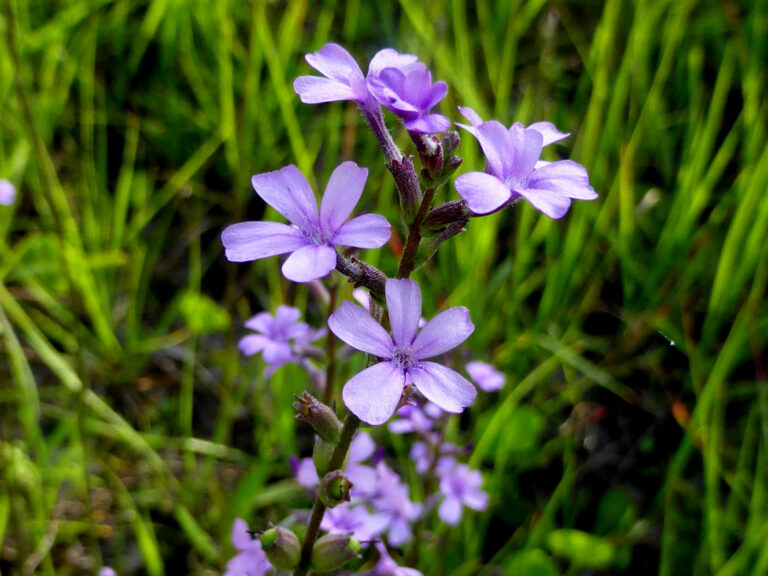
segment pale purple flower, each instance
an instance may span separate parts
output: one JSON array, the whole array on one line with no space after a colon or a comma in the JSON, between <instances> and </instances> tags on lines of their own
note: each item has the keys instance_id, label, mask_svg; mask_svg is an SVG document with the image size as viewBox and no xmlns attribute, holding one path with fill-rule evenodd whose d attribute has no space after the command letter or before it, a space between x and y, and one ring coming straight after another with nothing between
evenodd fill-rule
<instances>
[{"instance_id":1,"label":"pale purple flower","mask_svg":"<svg viewBox=\"0 0 768 576\"><path fill-rule=\"evenodd\" d=\"M481 473L463 464L456 464L451 471L443 474L440 483L440 490L443 494L444 498L438 510L438 516L449 525L455 525L461 520L463 505L475 510L484 510L487 506L488 498L486 493L481 488L483 479Z\"/></svg>"},{"instance_id":2,"label":"pale purple flower","mask_svg":"<svg viewBox=\"0 0 768 576\"><path fill-rule=\"evenodd\" d=\"M413 444L409 454L410 458L415 464L415 468L419 474L424 474L428 472L435 456L434 451L435 450L434 443L430 445L424 442L418 441ZM440 477L449 472L456 465L456 460L453 454L457 453L458 449L453 444L445 443L438 448L439 454L435 467L435 474Z\"/></svg>"},{"instance_id":3,"label":"pale purple flower","mask_svg":"<svg viewBox=\"0 0 768 576\"><path fill-rule=\"evenodd\" d=\"M13 184L9 181L4 179L0 179L0 205L9 205L13 204L16 194L16 190Z\"/></svg>"},{"instance_id":4,"label":"pale purple flower","mask_svg":"<svg viewBox=\"0 0 768 576\"><path fill-rule=\"evenodd\" d=\"M259 539L254 539L248 531L248 526L244 520L237 518L234 523L232 535L232 544L239 553L230 560L227 564L227 570L223 576L263 576L273 568L262 549L261 543Z\"/></svg>"},{"instance_id":5,"label":"pale purple flower","mask_svg":"<svg viewBox=\"0 0 768 576\"><path fill-rule=\"evenodd\" d=\"M319 211L315 197L306 179L293 164L276 171L253 176L252 183L255 190L263 200L290 221L291 225L265 221L237 223L228 227L221 233L227 259L234 262L243 262L291 252L282 267L283 276L295 282L307 282L326 276L335 268L337 255L334 246L350 246L358 248L380 248L390 239L390 224L380 215L366 214L347 220L361 196L368 172L353 162L344 162L335 169L328 182Z\"/></svg>"},{"instance_id":6,"label":"pale purple flower","mask_svg":"<svg viewBox=\"0 0 768 576\"><path fill-rule=\"evenodd\" d=\"M508 129L495 120L481 122L479 117L472 109L462 108L462 112L473 126L463 126L478 139L487 160L486 172L472 172L459 176L455 182L456 190L475 214L488 214L496 211L522 197L532 204L536 209L553 219L561 218L569 210L571 199L590 200L597 198L597 194L589 184L588 174L584 167L570 160L542 163L539 159L543 146L564 138L567 134L559 133L551 123L537 123L526 128L517 122Z\"/></svg>"},{"instance_id":7,"label":"pale purple flower","mask_svg":"<svg viewBox=\"0 0 768 576\"><path fill-rule=\"evenodd\" d=\"M312 104L349 100L357 102L362 105L374 102L367 85L369 81L378 77L382 70L389 68L410 70L411 69L425 69L424 64L418 63L417 56L399 53L390 48L379 51L370 62L367 79L354 59L343 47L329 42L317 52L305 55L308 64L321 73L325 77L309 76L300 76L294 82L294 89L303 103Z\"/></svg>"},{"instance_id":8,"label":"pale purple flower","mask_svg":"<svg viewBox=\"0 0 768 576\"><path fill-rule=\"evenodd\" d=\"M491 365L487 363L479 361L468 362L465 368L474 383L481 389L486 392L492 392L500 390L504 385L506 381L505 375L501 372L497 370Z\"/></svg>"},{"instance_id":9,"label":"pale purple flower","mask_svg":"<svg viewBox=\"0 0 768 576\"><path fill-rule=\"evenodd\" d=\"M239 343L239 348L244 355L250 356L261 352L267 367L264 376L269 377L280 367L289 362L296 362L301 359L300 352L312 341L322 336L324 331L314 330L304 322L299 322L300 311L293 307L281 305L273 317L268 311L257 314L245 323L245 327L258 333L244 336Z\"/></svg>"},{"instance_id":10,"label":"pale purple flower","mask_svg":"<svg viewBox=\"0 0 768 576\"><path fill-rule=\"evenodd\" d=\"M113 568L109 567L102 567L99 571L98 576L117 576L117 574Z\"/></svg>"},{"instance_id":11,"label":"pale purple flower","mask_svg":"<svg viewBox=\"0 0 768 576\"><path fill-rule=\"evenodd\" d=\"M434 427L433 417L426 410L419 406L413 405L406 405L398 409L396 413L397 418L391 421L388 425L389 431L395 434L404 434L414 432L424 434ZM428 406L434 406L434 404L428 404Z\"/></svg>"},{"instance_id":12,"label":"pale purple flower","mask_svg":"<svg viewBox=\"0 0 768 576\"><path fill-rule=\"evenodd\" d=\"M371 93L380 103L401 118L409 131L426 134L430 134L448 131L451 122L444 116L439 114L430 114L430 110L442 100L447 93L447 86L442 80L433 84L430 72L423 68L402 69L388 68L383 70L376 78L369 79L368 86Z\"/></svg>"},{"instance_id":13,"label":"pale purple flower","mask_svg":"<svg viewBox=\"0 0 768 576\"><path fill-rule=\"evenodd\" d=\"M360 504L342 503L326 511L321 524L321 528L331 533L352 533L353 537L360 541L370 540L381 534L387 527L390 521L389 517L385 514L369 512L365 506Z\"/></svg>"},{"instance_id":14,"label":"pale purple flower","mask_svg":"<svg viewBox=\"0 0 768 576\"><path fill-rule=\"evenodd\" d=\"M404 279L389 279L384 287L391 330L391 336L363 309L346 301L329 317L328 324L332 332L348 345L385 360L362 371L345 384L342 394L345 404L360 419L372 425L382 424L390 418L396 409L405 386L412 383L429 400L447 412L458 413L471 404L476 394L474 386L462 376L447 367L424 360L444 353L462 343L474 330L467 308L461 306L447 309L428 322L419 333L418 326L422 302L420 289L415 281Z\"/></svg>"},{"instance_id":15,"label":"pale purple flower","mask_svg":"<svg viewBox=\"0 0 768 576\"><path fill-rule=\"evenodd\" d=\"M376 469L378 476L378 496L371 503L377 513L383 514L388 520L387 531L390 543L395 546L400 546L411 540L412 534L410 524L421 515L423 508L421 504L410 501L408 486L403 483L398 475L394 472L383 462L379 462Z\"/></svg>"},{"instance_id":16,"label":"pale purple flower","mask_svg":"<svg viewBox=\"0 0 768 576\"><path fill-rule=\"evenodd\" d=\"M377 563L369 574L372 576L423 576L422 573L415 569L406 567L401 567L392 559L383 543L377 543L376 547L379 552L380 557Z\"/></svg>"}]
</instances>

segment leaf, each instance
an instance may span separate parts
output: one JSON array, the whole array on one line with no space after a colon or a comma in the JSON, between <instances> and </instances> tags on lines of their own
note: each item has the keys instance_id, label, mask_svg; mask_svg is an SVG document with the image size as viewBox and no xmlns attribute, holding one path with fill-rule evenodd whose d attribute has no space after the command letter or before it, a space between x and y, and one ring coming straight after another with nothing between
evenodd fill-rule
<instances>
[{"instance_id":1,"label":"leaf","mask_svg":"<svg viewBox=\"0 0 768 576\"><path fill-rule=\"evenodd\" d=\"M185 323L192 332L199 334L208 334L225 330L230 326L230 318L227 312L222 308L212 299L202 294L194 292L186 292L181 298L179 309Z\"/></svg>"},{"instance_id":2,"label":"leaf","mask_svg":"<svg viewBox=\"0 0 768 576\"><path fill-rule=\"evenodd\" d=\"M550 533L547 538L547 543L550 549L555 555L567 559L576 566L587 568L603 569L609 567L614 560L615 550L614 545L607 540L579 530L567 529L561 529Z\"/></svg>"}]
</instances>

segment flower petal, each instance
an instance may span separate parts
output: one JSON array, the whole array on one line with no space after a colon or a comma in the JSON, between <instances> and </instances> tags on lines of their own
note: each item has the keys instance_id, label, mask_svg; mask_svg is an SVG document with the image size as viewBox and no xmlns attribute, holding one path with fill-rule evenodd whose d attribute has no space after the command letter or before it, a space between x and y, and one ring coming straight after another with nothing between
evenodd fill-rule
<instances>
[{"instance_id":1,"label":"flower petal","mask_svg":"<svg viewBox=\"0 0 768 576\"><path fill-rule=\"evenodd\" d=\"M415 359L422 360L436 356L454 348L466 340L475 328L471 321L469 311L466 307L458 306L446 310L437 315L424 326L413 342L412 347L412 353Z\"/></svg>"},{"instance_id":2,"label":"flower petal","mask_svg":"<svg viewBox=\"0 0 768 576\"><path fill-rule=\"evenodd\" d=\"M426 98L423 105L424 109L427 111L436 105L445 98L448 90L448 87L446 83L442 81L434 82L431 87L427 89ZM427 77L431 82L431 75Z\"/></svg>"},{"instance_id":3,"label":"flower petal","mask_svg":"<svg viewBox=\"0 0 768 576\"><path fill-rule=\"evenodd\" d=\"M535 189L528 188L528 189L515 190L533 205L533 207L553 219L558 219L564 216L567 212L571 204L570 198L566 195L562 193L549 190Z\"/></svg>"},{"instance_id":4,"label":"flower petal","mask_svg":"<svg viewBox=\"0 0 768 576\"><path fill-rule=\"evenodd\" d=\"M405 126L409 131L425 134L433 134L447 131L450 127L450 121L445 116L438 114L428 114L428 115L412 120L407 120L404 122Z\"/></svg>"},{"instance_id":5,"label":"flower petal","mask_svg":"<svg viewBox=\"0 0 768 576\"><path fill-rule=\"evenodd\" d=\"M503 180L510 176L516 155L516 151L509 131L499 122L491 120L476 127L475 134L487 159L488 165L494 175Z\"/></svg>"},{"instance_id":6,"label":"flower petal","mask_svg":"<svg viewBox=\"0 0 768 576\"><path fill-rule=\"evenodd\" d=\"M483 122L479 115L472 109L468 107L459 107L458 110L471 125L472 127L476 127L483 123Z\"/></svg>"},{"instance_id":7,"label":"flower petal","mask_svg":"<svg viewBox=\"0 0 768 576\"><path fill-rule=\"evenodd\" d=\"M266 336L259 334L251 334L246 336L245 336L239 341L238 346L239 350L246 356L250 356L261 352L271 340Z\"/></svg>"},{"instance_id":8,"label":"flower petal","mask_svg":"<svg viewBox=\"0 0 768 576\"><path fill-rule=\"evenodd\" d=\"M293 85L294 90L304 104L315 104L339 101L352 100L358 100L358 95L352 87L342 82L332 79L313 76L300 76L295 79Z\"/></svg>"},{"instance_id":9,"label":"flower petal","mask_svg":"<svg viewBox=\"0 0 768 576\"><path fill-rule=\"evenodd\" d=\"M320 212L320 221L323 229L330 237L347 220L357 204L363 191L367 178L368 172L367 168L360 168L355 162L347 161L338 166L331 175L322 198Z\"/></svg>"},{"instance_id":10,"label":"flower petal","mask_svg":"<svg viewBox=\"0 0 768 576\"><path fill-rule=\"evenodd\" d=\"M452 497L445 497L438 510L438 515L443 521L452 526L456 525L460 521L462 514L462 503L458 498Z\"/></svg>"},{"instance_id":11,"label":"flower petal","mask_svg":"<svg viewBox=\"0 0 768 576\"><path fill-rule=\"evenodd\" d=\"M352 56L340 45L332 43L327 43L318 52L307 54L305 58L309 65L328 78L336 80L348 82L353 77L358 77L362 78L363 74L359 66Z\"/></svg>"},{"instance_id":12,"label":"flower petal","mask_svg":"<svg viewBox=\"0 0 768 576\"><path fill-rule=\"evenodd\" d=\"M267 335L272 332L274 324L274 318L270 313L265 311L254 316L245 322L244 325L247 328L261 333Z\"/></svg>"},{"instance_id":13,"label":"flower petal","mask_svg":"<svg viewBox=\"0 0 768 576\"><path fill-rule=\"evenodd\" d=\"M245 262L294 251L308 244L300 230L288 225L276 222L250 221L234 224L227 227L222 233L222 242L225 248L225 254L227 259L232 262Z\"/></svg>"},{"instance_id":14,"label":"flower petal","mask_svg":"<svg viewBox=\"0 0 768 576\"><path fill-rule=\"evenodd\" d=\"M417 332L422 305L422 298L419 285L415 281L406 279L387 279L385 286L385 293L392 336L395 346L406 346L412 343Z\"/></svg>"},{"instance_id":15,"label":"flower petal","mask_svg":"<svg viewBox=\"0 0 768 576\"><path fill-rule=\"evenodd\" d=\"M328 325L331 331L341 340L354 348L381 358L391 358L392 340L387 332L363 309L349 302L343 302L339 307L328 319Z\"/></svg>"},{"instance_id":16,"label":"flower petal","mask_svg":"<svg viewBox=\"0 0 768 576\"><path fill-rule=\"evenodd\" d=\"M349 454L348 456L350 464L355 464L363 461L370 457L375 452L375 445L369 434L363 432L359 432L352 441L349 448Z\"/></svg>"},{"instance_id":17,"label":"flower petal","mask_svg":"<svg viewBox=\"0 0 768 576\"><path fill-rule=\"evenodd\" d=\"M504 206L512 197L511 191L495 175L479 172L472 172L459 176L455 181L455 188L459 195L465 200L471 211L477 214L489 214Z\"/></svg>"},{"instance_id":18,"label":"flower petal","mask_svg":"<svg viewBox=\"0 0 768 576\"><path fill-rule=\"evenodd\" d=\"M509 133L512 140L515 152L514 163L511 174L514 178L522 179L528 177L534 169L535 165L539 158L541 153L543 136L535 130L524 130L521 125L515 124L509 129Z\"/></svg>"},{"instance_id":19,"label":"flower petal","mask_svg":"<svg viewBox=\"0 0 768 576\"><path fill-rule=\"evenodd\" d=\"M436 363L430 362L421 362L414 367L410 368L408 372L418 390L429 400L445 411L453 413L460 413L463 409L471 404L477 392L472 384L455 371Z\"/></svg>"},{"instance_id":20,"label":"flower petal","mask_svg":"<svg viewBox=\"0 0 768 576\"><path fill-rule=\"evenodd\" d=\"M295 282L308 282L325 276L331 272L336 266L336 252L332 247L321 245L307 245L292 253L284 263L282 267L282 273L288 279Z\"/></svg>"},{"instance_id":21,"label":"flower petal","mask_svg":"<svg viewBox=\"0 0 768 576\"><path fill-rule=\"evenodd\" d=\"M568 137L571 133L561 133L551 122L537 122L528 126L527 129L532 129L537 131L542 134L543 138L542 146L546 146L552 143L559 141Z\"/></svg>"},{"instance_id":22,"label":"flower petal","mask_svg":"<svg viewBox=\"0 0 768 576\"><path fill-rule=\"evenodd\" d=\"M249 532L247 523L242 518L236 518L234 522L232 534L232 542L234 547L239 551L243 551L253 547L255 543Z\"/></svg>"},{"instance_id":23,"label":"flower petal","mask_svg":"<svg viewBox=\"0 0 768 576\"><path fill-rule=\"evenodd\" d=\"M587 170L581 165L568 159L550 163L534 171L529 180L529 187L539 189L556 191L571 198L583 200L593 200L599 196L590 185Z\"/></svg>"},{"instance_id":24,"label":"flower petal","mask_svg":"<svg viewBox=\"0 0 768 576\"><path fill-rule=\"evenodd\" d=\"M368 70L368 76L371 77L378 75L383 68L400 68L417 62L418 57L410 54L402 54L390 48L386 48L376 53L370 62Z\"/></svg>"},{"instance_id":25,"label":"flower petal","mask_svg":"<svg viewBox=\"0 0 768 576\"><path fill-rule=\"evenodd\" d=\"M261 198L287 219L304 231L311 231L316 227L319 221L316 200L307 180L295 165L288 165L276 171L253 175L252 180L252 185Z\"/></svg>"},{"instance_id":26,"label":"flower petal","mask_svg":"<svg viewBox=\"0 0 768 576\"><path fill-rule=\"evenodd\" d=\"M297 308L280 304L275 314L275 329L279 331L284 331L299 320L301 313Z\"/></svg>"},{"instance_id":27,"label":"flower petal","mask_svg":"<svg viewBox=\"0 0 768 576\"><path fill-rule=\"evenodd\" d=\"M387 220L382 216L375 214L363 214L348 221L341 226L333 237L331 241L334 245L345 246L349 246L367 249L380 247L387 243L391 235L391 227Z\"/></svg>"},{"instance_id":28,"label":"flower petal","mask_svg":"<svg viewBox=\"0 0 768 576\"><path fill-rule=\"evenodd\" d=\"M479 361L472 361L466 364L465 369L477 386L485 392L491 392L496 391L502 388L506 382L506 378L504 374L496 369L491 365L487 363Z\"/></svg>"},{"instance_id":29,"label":"flower petal","mask_svg":"<svg viewBox=\"0 0 768 576\"><path fill-rule=\"evenodd\" d=\"M350 410L354 414L363 421L372 425L379 425L387 421L393 414L401 397L404 387L404 373L391 362L385 361L374 365L357 374L344 385L342 396L345 404Z\"/></svg>"}]
</instances>

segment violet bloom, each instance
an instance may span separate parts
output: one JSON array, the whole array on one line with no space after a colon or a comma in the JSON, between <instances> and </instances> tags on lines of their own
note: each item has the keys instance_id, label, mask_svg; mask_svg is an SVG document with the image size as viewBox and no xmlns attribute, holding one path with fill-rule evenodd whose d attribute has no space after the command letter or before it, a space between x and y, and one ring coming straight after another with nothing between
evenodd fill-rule
<instances>
[{"instance_id":1,"label":"violet bloom","mask_svg":"<svg viewBox=\"0 0 768 576\"><path fill-rule=\"evenodd\" d=\"M245 323L245 327L258 332L258 334L250 334L242 338L239 343L239 348L244 355L250 356L260 352L268 366L264 376L269 377L281 366L290 362L296 362L301 359L296 350L305 347L313 340L322 336L324 332L315 330L303 322L299 322L300 311L293 307L281 305L274 316L267 312L260 313L250 319Z\"/></svg>"},{"instance_id":2,"label":"violet bloom","mask_svg":"<svg viewBox=\"0 0 768 576\"><path fill-rule=\"evenodd\" d=\"M405 386L412 383L429 400L447 412L458 413L471 404L476 394L474 386L458 373L439 364L424 360L444 353L462 343L474 330L467 308L459 306L443 311L425 325L419 333L418 328L422 300L419 286L415 281L404 279L388 279L384 287L392 336L363 309L346 301L329 317L328 324L332 332L348 345L384 360L360 372L345 384L342 394L345 404L359 418L369 424L378 425L388 420L396 409Z\"/></svg>"},{"instance_id":3,"label":"violet bloom","mask_svg":"<svg viewBox=\"0 0 768 576\"><path fill-rule=\"evenodd\" d=\"M488 498L486 493L481 488L483 482L480 471L472 470L464 464L456 464L451 471L443 474L440 483L440 491L444 494L444 498L438 510L439 517L449 525L455 525L460 521L462 513L462 507L466 506L475 510L484 510L487 506Z\"/></svg>"},{"instance_id":4,"label":"violet bloom","mask_svg":"<svg viewBox=\"0 0 768 576\"><path fill-rule=\"evenodd\" d=\"M491 365L487 363L478 361L473 361L468 363L465 367L473 382L481 389L486 392L492 392L500 390L504 385L506 381L505 375L501 372L497 370Z\"/></svg>"},{"instance_id":5,"label":"violet bloom","mask_svg":"<svg viewBox=\"0 0 768 576\"><path fill-rule=\"evenodd\" d=\"M252 181L254 189L265 202L290 221L292 225L266 221L240 223L229 226L221 233L227 259L234 262L244 262L281 254L292 253L282 266L283 275L294 282L307 282L326 276L335 268L337 255L334 246L350 246L360 248L379 248L389 240L391 231L388 221L380 215L366 214L347 220L360 198L367 178L368 169L358 167L354 162L344 162L335 169L329 180L318 212L316 200L307 180L293 164L276 171L254 175Z\"/></svg>"},{"instance_id":6,"label":"violet bloom","mask_svg":"<svg viewBox=\"0 0 768 576\"><path fill-rule=\"evenodd\" d=\"M439 114L430 114L430 110L442 100L447 93L447 85L441 81L433 84L431 74L428 70L419 68L404 70L392 68L388 68L381 71L377 78L369 79L368 86L372 95L384 106L401 118L409 131L426 134L430 134L448 131L451 122L444 116Z\"/></svg>"},{"instance_id":7,"label":"violet bloom","mask_svg":"<svg viewBox=\"0 0 768 576\"><path fill-rule=\"evenodd\" d=\"M232 541L234 548L240 552L227 563L227 570L223 576L263 576L273 568L262 549L260 540L254 539L248 531L248 526L244 520L237 518L234 523L232 535Z\"/></svg>"},{"instance_id":8,"label":"violet bloom","mask_svg":"<svg viewBox=\"0 0 768 576\"><path fill-rule=\"evenodd\" d=\"M364 505L356 505L348 503L343 503L326 510L320 528L331 533L352 533L353 537L359 541L366 541L374 539L386 529L389 523L389 517L384 514L369 512Z\"/></svg>"},{"instance_id":9,"label":"violet bloom","mask_svg":"<svg viewBox=\"0 0 768 576\"><path fill-rule=\"evenodd\" d=\"M419 474L426 474L429 470L434 457L435 441L431 445L424 442L418 441L413 444L409 454L410 458L415 464L415 468ZM435 473L439 478L450 472L456 463L456 460L453 454L458 453L458 449L453 444L445 443L438 448L439 455L435 467Z\"/></svg>"},{"instance_id":10,"label":"violet bloom","mask_svg":"<svg viewBox=\"0 0 768 576\"><path fill-rule=\"evenodd\" d=\"M487 160L486 172L472 172L459 176L455 182L456 191L466 200L470 210L480 215L494 212L522 197L532 204L536 209L553 219L561 218L569 210L571 199L590 200L597 198L597 194L589 184L588 174L584 167L570 160L542 163L539 159L543 146L561 139L568 135L558 132L550 123L537 123L527 128L517 122L508 129L495 120L482 122L472 109L463 108L462 112L474 126L470 128L465 126L478 140Z\"/></svg>"},{"instance_id":11,"label":"violet bloom","mask_svg":"<svg viewBox=\"0 0 768 576\"><path fill-rule=\"evenodd\" d=\"M425 69L424 64L418 63L417 56L399 53L392 49L381 50L371 59L367 79L354 59L343 47L329 42L317 52L305 55L308 64L326 77L308 76L300 76L294 82L294 89L304 104L313 104L349 100L357 102L361 105L375 103L368 89L368 81L376 78L386 68L404 69L409 70L415 68Z\"/></svg>"},{"instance_id":12,"label":"violet bloom","mask_svg":"<svg viewBox=\"0 0 768 576\"><path fill-rule=\"evenodd\" d=\"M378 496L371 503L377 513L383 514L387 518L389 541L393 546L400 546L411 540L412 536L410 524L420 516L423 508L421 504L410 501L408 486L403 483L398 475L394 472L382 461L377 465L378 481Z\"/></svg>"},{"instance_id":13,"label":"violet bloom","mask_svg":"<svg viewBox=\"0 0 768 576\"><path fill-rule=\"evenodd\" d=\"M16 189L10 181L4 179L0 179L0 205L10 205L14 202L16 194Z\"/></svg>"},{"instance_id":14,"label":"violet bloom","mask_svg":"<svg viewBox=\"0 0 768 576\"><path fill-rule=\"evenodd\" d=\"M380 554L379 560L370 573L371 576L423 576L422 573L415 569L406 567L401 567L392 559L383 543L377 543L376 547Z\"/></svg>"},{"instance_id":15,"label":"violet bloom","mask_svg":"<svg viewBox=\"0 0 768 576\"><path fill-rule=\"evenodd\" d=\"M117 576L117 574L113 568L109 567L103 567L98 571L98 576Z\"/></svg>"}]
</instances>

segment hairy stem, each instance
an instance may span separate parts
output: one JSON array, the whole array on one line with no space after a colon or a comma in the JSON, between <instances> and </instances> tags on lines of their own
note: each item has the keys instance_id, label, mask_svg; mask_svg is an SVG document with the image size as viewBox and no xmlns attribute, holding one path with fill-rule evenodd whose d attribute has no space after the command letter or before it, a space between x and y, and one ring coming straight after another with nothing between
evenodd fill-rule
<instances>
[{"instance_id":1,"label":"hairy stem","mask_svg":"<svg viewBox=\"0 0 768 576\"><path fill-rule=\"evenodd\" d=\"M385 283L387 278L380 270L366 263L354 258L348 260L339 254L337 254L336 270L347 277L357 286L364 286L381 298L385 297L384 296Z\"/></svg>"},{"instance_id":2,"label":"hairy stem","mask_svg":"<svg viewBox=\"0 0 768 576\"><path fill-rule=\"evenodd\" d=\"M434 187L425 191L419 210L414 220L409 227L408 236L398 268L395 278L408 278L414 269L416 256L421 240L421 226L428 212L436 191Z\"/></svg>"}]
</instances>

